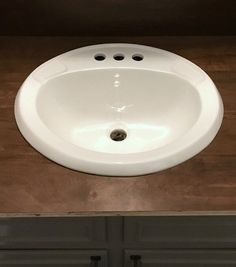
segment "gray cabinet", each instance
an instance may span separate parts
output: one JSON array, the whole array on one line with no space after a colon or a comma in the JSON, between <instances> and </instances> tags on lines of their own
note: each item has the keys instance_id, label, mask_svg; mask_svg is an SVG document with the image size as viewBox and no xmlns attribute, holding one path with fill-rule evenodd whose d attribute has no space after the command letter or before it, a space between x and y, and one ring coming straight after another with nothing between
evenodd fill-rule
<instances>
[{"instance_id":1,"label":"gray cabinet","mask_svg":"<svg viewBox=\"0 0 236 267\"><path fill-rule=\"evenodd\" d=\"M148 216L144 217L124 217L124 240L128 247L149 248L227 248L236 248L236 217L232 216L198 216L160 217L153 217Z\"/></svg>"},{"instance_id":2,"label":"gray cabinet","mask_svg":"<svg viewBox=\"0 0 236 267\"><path fill-rule=\"evenodd\" d=\"M0 218L0 248L26 248L24 249L41 248L45 249L52 248L95 248L105 246L107 238L106 231L107 226L105 217L88 217L66 218L60 218L57 217L53 218Z\"/></svg>"},{"instance_id":3,"label":"gray cabinet","mask_svg":"<svg viewBox=\"0 0 236 267\"><path fill-rule=\"evenodd\" d=\"M181 250L125 250L125 267L215 267L213 266L222 267L236 266L236 250L188 250Z\"/></svg>"},{"instance_id":4,"label":"gray cabinet","mask_svg":"<svg viewBox=\"0 0 236 267\"><path fill-rule=\"evenodd\" d=\"M164 217L118 217L82 217L52 218L0 218L0 267L11 266L28 266L32 267L41 266L61 266L118 267L160 267L189 266L193 267L224 266L236 266L236 217L232 216Z\"/></svg>"},{"instance_id":5,"label":"gray cabinet","mask_svg":"<svg viewBox=\"0 0 236 267\"><path fill-rule=\"evenodd\" d=\"M107 262L107 252L103 250L71 250L67 251L63 250L62 251L58 250L10 250L6 251L0 251L0 267L23 267L27 266L32 267L73 267L71 266L78 267L108 267Z\"/></svg>"}]
</instances>

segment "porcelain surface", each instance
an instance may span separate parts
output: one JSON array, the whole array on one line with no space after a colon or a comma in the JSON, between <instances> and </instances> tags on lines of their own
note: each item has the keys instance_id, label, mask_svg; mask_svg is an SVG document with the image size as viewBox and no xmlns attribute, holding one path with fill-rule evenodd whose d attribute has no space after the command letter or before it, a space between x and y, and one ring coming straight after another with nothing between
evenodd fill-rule
<instances>
[{"instance_id":1,"label":"porcelain surface","mask_svg":"<svg viewBox=\"0 0 236 267\"><path fill-rule=\"evenodd\" d=\"M29 75L18 92L15 103L15 116L19 129L27 141L37 150L50 159L62 165L78 171L102 175L117 176L129 176L140 175L159 171L172 167L189 159L205 148L213 139L217 133L222 122L223 112L223 106L221 98L215 85L205 72L193 63L173 53L152 47L130 44L102 44L77 49L58 56L41 65Z\"/></svg>"}]
</instances>

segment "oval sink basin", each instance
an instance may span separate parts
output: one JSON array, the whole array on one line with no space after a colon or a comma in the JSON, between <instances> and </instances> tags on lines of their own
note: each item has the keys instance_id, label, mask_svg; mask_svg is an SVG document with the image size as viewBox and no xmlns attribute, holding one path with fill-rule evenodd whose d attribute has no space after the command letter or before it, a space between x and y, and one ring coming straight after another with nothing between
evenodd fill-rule
<instances>
[{"instance_id":1,"label":"oval sink basin","mask_svg":"<svg viewBox=\"0 0 236 267\"><path fill-rule=\"evenodd\" d=\"M213 82L204 71L189 61L175 54L155 48L145 46L129 44L103 44L77 49L58 56L44 63L31 73L21 87L17 95L15 103L15 114L18 127L25 138L33 147L50 159L62 165L75 170L102 175L119 176L127 176L140 175L160 171L176 165L189 159L201 151L213 140L221 125L223 114L223 107L221 98Z\"/></svg>"}]
</instances>

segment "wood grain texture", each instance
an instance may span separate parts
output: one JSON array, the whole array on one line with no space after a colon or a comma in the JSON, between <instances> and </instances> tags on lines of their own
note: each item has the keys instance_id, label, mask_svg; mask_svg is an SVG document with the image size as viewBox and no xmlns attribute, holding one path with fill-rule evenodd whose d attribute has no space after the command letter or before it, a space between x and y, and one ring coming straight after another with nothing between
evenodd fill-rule
<instances>
[{"instance_id":1,"label":"wood grain texture","mask_svg":"<svg viewBox=\"0 0 236 267\"><path fill-rule=\"evenodd\" d=\"M139 212L158 214L163 212L184 214L202 212L236 212L236 70L236 37L76 37L0 37L0 214L39 214L62 215L77 214L122 213L131 214ZM65 51L86 45L105 42L127 42L151 45L177 53L196 63L210 75L216 84L223 98L225 110L224 121L219 133L212 144L192 159L171 169L157 173L140 177L126 178L119 178L101 177L78 172L65 168L47 159L32 148L22 137L16 126L13 107L16 93L23 81L35 67L52 57Z\"/></svg>"},{"instance_id":2,"label":"wood grain texture","mask_svg":"<svg viewBox=\"0 0 236 267\"><path fill-rule=\"evenodd\" d=\"M0 0L0 35L85 35L89 36L100 35L108 35L110 36L125 35L131 36L140 35L232 35L236 34L236 1L234 0L142 0L45 0Z\"/></svg>"}]
</instances>

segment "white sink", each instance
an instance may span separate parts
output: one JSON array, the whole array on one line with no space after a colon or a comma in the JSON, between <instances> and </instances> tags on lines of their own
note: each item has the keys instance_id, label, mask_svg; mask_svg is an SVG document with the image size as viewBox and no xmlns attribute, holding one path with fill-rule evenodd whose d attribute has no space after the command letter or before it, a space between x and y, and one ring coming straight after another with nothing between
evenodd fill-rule
<instances>
[{"instance_id":1,"label":"white sink","mask_svg":"<svg viewBox=\"0 0 236 267\"><path fill-rule=\"evenodd\" d=\"M204 71L189 61L175 54L152 47L129 44L103 44L77 49L58 56L44 63L31 73L21 87L17 95L15 103L15 115L18 126L25 139L36 149L48 158L62 165L75 170L102 175L121 176L127 176L140 175L159 171L172 167L189 159L201 151L212 141L219 129L222 122L223 112L222 100L214 84Z\"/></svg>"}]
</instances>

